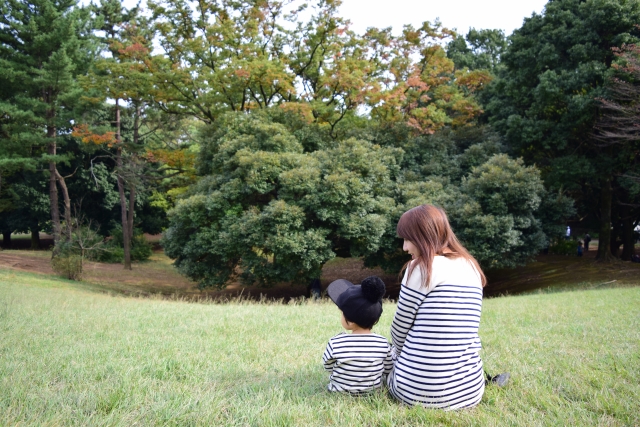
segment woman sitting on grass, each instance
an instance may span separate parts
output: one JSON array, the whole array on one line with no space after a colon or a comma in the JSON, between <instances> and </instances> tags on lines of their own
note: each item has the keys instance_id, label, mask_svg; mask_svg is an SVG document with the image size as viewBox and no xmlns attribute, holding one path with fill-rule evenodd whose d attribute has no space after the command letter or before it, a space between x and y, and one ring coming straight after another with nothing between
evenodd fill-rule
<instances>
[{"instance_id":1,"label":"woman sitting on grass","mask_svg":"<svg viewBox=\"0 0 640 427\"><path fill-rule=\"evenodd\" d=\"M478 263L459 242L453 232L444 211L431 205L422 205L405 212L397 225L397 234L404 239L403 249L413 257L405 266L398 306L391 326L394 366L387 381L391 394L405 404L436 408L455 409L476 406L483 396L485 384L482 361L479 355L481 344L478 334L482 303L482 288L487 281Z\"/></svg>"}]
</instances>

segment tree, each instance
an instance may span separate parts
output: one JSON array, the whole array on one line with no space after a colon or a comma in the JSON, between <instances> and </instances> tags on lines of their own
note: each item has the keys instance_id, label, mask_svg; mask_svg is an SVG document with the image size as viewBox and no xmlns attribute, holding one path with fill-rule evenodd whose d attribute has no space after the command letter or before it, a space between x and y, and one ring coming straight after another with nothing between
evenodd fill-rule
<instances>
[{"instance_id":1,"label":"tree","mask_svg":"<svg viewBox=\"0 0 640 427\"><path fill-rule=\"evenodd\" d=\"M9 164L17 165L21 163L33 167L43 162L48 163L50 207L55 242L59 242L61 236L58 194L58 185L62 192L65 209L64 213L67 226L71 223L71 204L65 180L58 170L57 164L66 159L58 153L59 134L66 132L71 128L73 107L79 96L74 77L84 73L92 58L93 48L87 10L76 6L76 0L53 1L49 0L36 0L32 1L8 0L0 7L2 11L0 23L0 58L3 68L0 84L3 89L2 107L3 111L3 137L12 151Z\"/></svg>"},{"instance_id":2,"label":"tree","mask_svg":"<svg viewBox=\"0 0 640 427\"><path fill-rule=\"evenodd\" d=\"M597 122L594 137L605 148L613 147L617 151L625 153L618 157L622 163L617 165L618 175L616 179L619 184L619 191L623 193L618 199L616 208L619 214L619 220L614 222L613 230L620 232L614 234L612 241L612 252L617 254L619 246L616 234L621 235L621 242L624 246L621 256L623 260L629 261L635 253L635 241L634 230L640 222L640 189L638 185L640 178L639 170L640 164L640 45L635 44L613 49L618 61L613 64L614 75L609 78L606 85L607 91L606 98L599 99L602 113Z\"/></svg>"},{"instance_id":3,"label":"tree","mask_svg":"<svg viewBox=\"0 0 640 427\"><path fill-rule=\"evenodd\" d=\"M388 224L387 214L394 201L390 198L391 178L396 172L400 151L353 139L332 144L324 150L305 153L302 145L283 123L286 112L275 110L249 114L227 113L203 134L198 170L203 177L169 213L171 223L163 238L165 252L174 259L179 270L202 285L223 287L239 273L244 282L268 285L280 281L306 281L319 276L322 265L337 254L344 256L358 256L376 249Z\"/></svg>"},{"instance_id":4,"label":"tree","mask_svg":"<svg viewBox=\"0 0 640 427\"><path fill-rule=\"evenodd\" d=\"M0 212L0 221L3 225L4 243L7 244L11 233L31 233L31 249L40 249L39 232L51 226L50 205L47 193L48 178L42 171L34 172L27 170L23 170L9 177L7 181L9 185L11 197L10 208Z\"/></svg>"},{"instance_id":5,"label":"tree","mask_svg":"<svg viewBox=\"0 0 640 427\"><path fill-rule=\"evenodd\" d=\"M482 29L478 30L471 28L465 37L457 35L452 41L448 43L446 51L448 57L454 62L457 69L482 70L488 70L495 74L496 69L500 63L501 56L507 47L507 40L503 31L494 29Z\"/></svg>"},{"instance_id":6,"label":"tree","mask_svg":"<svg viewBox=\"0 0 640 427\"><path fill-rule=\"evenodd\" d=\"M225 111L247 111L280 105L311 117L316 124L328 127L331 139L339 139L338 124L364 110L371 110L371 115L386 122L409 121L417 131L432 132L448 124L462 125L480 114L481 110L470 94L489 82L488 74L483 71L455 72L453 62L447 58L440 42L454 34L437 23L425 23L418 28L407 26L400 37L392 37L390 29L370 29L362 37L349 29L348 22L337 15L341 1L318 0L311 10L311 18L303 23L299 14L308 6L287 13L288 2L275 1L222 1L200 2L193 8L185 1L157 1L150 4L164 53L156 55L148 65L155 82L154 100L168 113L191 115L209 124Z\"/></svg>"},{"instance_id":7,"label":"tree","mask_svg":"<svg viewBox=\"0 0 640 427\"><path fill-rule=\"evenodd\" d=\"M83 86L94 95L93 101L103 102L107 99L114 99L115 132L107 132L101 135L92 132L85 123L74 128L73 135L84 141L107 146L113 151L120 202L124 252L124 268L131 270L131 242L133 235L136 195L142 188L140 177L144 162L138 154L143 148L143 143L140 133L145 107L151 103L150 98L152 87L145 63L149 58L152 34L145 30L147 22L139 16L137 8L128 11L122 7L120 1L104 0L97 6L93 6L101 23L100 29L106 33L105 42L110 57L97 59L93 68L83 81ZM128 104L133 115L131 140L125 140L122 136L121 105L122 100ZM127 201L126 189L129 197Z\"/></svg>"},{"instance_id":8,"label":"tree","mask_svg":"<svg viewBox=\"0 0 640 427\"><path fill-rule=\"evenodd\" d=\"M390 76L383 81L385 89L371 99L372 117L383 123L408 123L417 133L430 134L447 126L461 126L469 123L481 114L482 110L473 95L487 85L491 80L489 73L483 70L455 70L455 63L447 57L441 42L455 34L442 26L438 21L434 23L425 22L417 30L411 26L405 26L402 36L392 41L391 50L382 54L390 57L385 71Z\"/></svg>"},{"instance_id":9,"label":"tree","mask_svg":"<svg viewBox=\"0 0 640 427\"><path fill-rule=\"evenodd\" d=\"M597 99L605 94L604 84L615 56L611 48L636 40L640 32L635 25L640 19L640 2L628 0L555 0L548 3L542 15L533 14L511 37L509 46L503 54L498 78L492 86L490 103L486 104L490 122L505 138L506 144L529 164L535 164L542 169L544 179L552 192L564 189L575 199L578 211L583 223L593 219L599 222L600 233L598 259L610 260L611 206L615 203L616 167L620 162L620 152L594 144L592 130L598 116Z\"/></svg>"},{"instance_id":10,"label":"tree","mask_svg":"<svg viewBox=\"0 0 640 427\"><path fill-rule=\"evenodd\" d=\"M149 1L163 54L156 55L148 65L158 89L153 94L158 105L166 111L175 114L188 114L210 124L222 113L229 111L244 111L256 108L263 108L282 102L294 93L293 76L284 60L285 31L276 19L281 17L285 3L273 1L238 1L222 0L213 2L197 1L194 8L189 1Z\"/></svg>"},{"instance_id":11,"label":"tree","mask_svg":"<svg viewBox=\"0 0 640 427\"><path fill-rule=\"evenodd\" d=\"M385 129L376 137L380 144L394 144L403 149L404 153L400 167L401 172L395 183L394 199L396 203L390 213L389 226L378 249L366 255L365 264L369 266L380 266L389 272L397 272L408 259L402 249L402 240L396 236L395 227L404 212L416 206L427 203L444 208L458 237L485 269L514 267L530 261L555 235L554 225L570 214L571 206L564 197L555 198L546 193L543 187L539 171L507 156L498 136L487 126L462 128L455 130L445 129L432 135L413 135L401 126L391 131ZM542 203L551 208L553 213L539 210ZM545 235L544 229L550 230L550 235Z\"/></svg>"}]
</instances>

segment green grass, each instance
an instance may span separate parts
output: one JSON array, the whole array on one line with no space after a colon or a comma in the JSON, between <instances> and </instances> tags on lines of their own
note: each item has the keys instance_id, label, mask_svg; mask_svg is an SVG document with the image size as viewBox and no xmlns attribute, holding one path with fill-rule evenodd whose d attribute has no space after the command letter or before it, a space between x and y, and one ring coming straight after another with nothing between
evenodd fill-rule
<instances>
[{"instance_id":1,"label":"green grass","mask_svg":"<svg viewBox=\"0 0 640 427\"><path fill-rule=\"evenodd\" d=\"M640 288L619 288L485 299L481 329L485 367L491 372L510 371L513 379L505 389L489 387L477 409L452 412L403 407L383 393L365 399L326 393L327 374L322 371L320 359L328 338L340 331L337 309L330 303L261 304L242 302L227 304L198 304L169 300L114 297L81 289L84 284L5 270L0 272L0 425L87 425L320 426L509 425L518 426L577 425L629 426L640 425ZM385 311L377 331L387 336L395 305L385 302Z\"/></svg>"}]
</instances>

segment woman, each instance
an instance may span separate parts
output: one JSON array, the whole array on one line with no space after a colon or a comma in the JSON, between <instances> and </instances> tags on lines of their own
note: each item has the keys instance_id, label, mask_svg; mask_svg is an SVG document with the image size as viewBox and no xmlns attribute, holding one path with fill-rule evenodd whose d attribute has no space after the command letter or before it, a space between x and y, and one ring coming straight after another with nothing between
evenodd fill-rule
<instances>
[{"instance_id":1,"label":"woman","mask_svg":"<svg viewBox=\"0 0 640 427\"><path fill-rule=\"evenodd\" d=\"M403 249L413 257L406 265L398 305L391 328L394 358L394 368L388 377L388 386L392 395L406 404L449 409L472 407L479 403L483 395L485 383L482 362L479 355L481 344L478 334L482 302L482 288L487 282L478 263L459 242L452 231L444 211L431 205L422 205L405 212L398 223L397 234L404 239Z\"/></svg>"}]
</instances>

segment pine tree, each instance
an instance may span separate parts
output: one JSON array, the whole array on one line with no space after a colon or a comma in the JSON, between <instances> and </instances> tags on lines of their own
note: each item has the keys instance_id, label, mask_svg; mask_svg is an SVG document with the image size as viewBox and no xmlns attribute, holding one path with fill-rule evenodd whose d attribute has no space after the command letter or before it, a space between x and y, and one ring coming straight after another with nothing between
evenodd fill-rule
<instances>
[{"instance_id":1,"label":"pine tree","mask_svg":"<svg viewBox=\"0 0 640 427\"><path fill-rule=\"evenodd\" d=\"M67 227L71 222L71 202L64 177L59 174L57 164L67 158L59 149L60 135L68 133L72 126L73 112L81 93L76 83L76 76L85 73L94 53L88 10L77 6L77 0L7 0L0 7L0 63L4 72L0 75L2 122L1 134L6 152L2 157L15 159L8 166L22 165L36 168L48 163L49 177L49 194L55 243L61 240L61 228L58 187L62 193L64 204L64 214Z\"/></svg>"}]
</instances>

